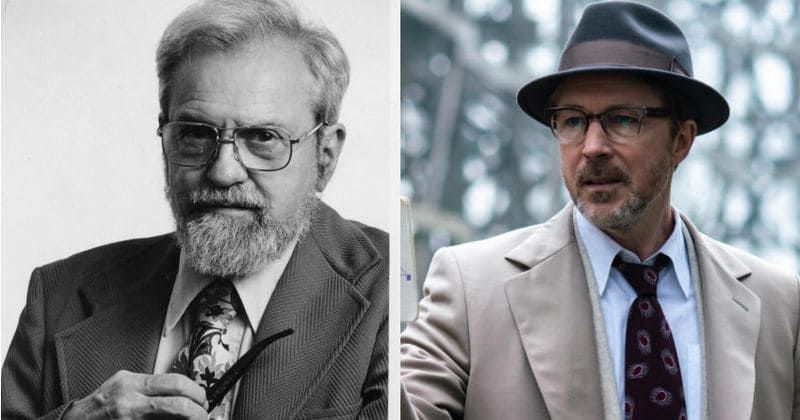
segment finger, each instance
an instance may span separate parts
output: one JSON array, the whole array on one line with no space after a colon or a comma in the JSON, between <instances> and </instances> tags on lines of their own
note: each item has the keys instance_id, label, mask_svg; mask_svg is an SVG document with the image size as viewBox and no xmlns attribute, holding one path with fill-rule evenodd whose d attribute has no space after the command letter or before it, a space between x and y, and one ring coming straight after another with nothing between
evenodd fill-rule
<instances>
[{"instance_id":1,"label":"finger","mask_svg":"<svg viewBox=\"0 0 800 420\"><path fill-rule=\"evenodd\" d=\"M157 418L161 418L165 417L183 419L208 419L208 414L206 409L189 398L176 396L159 396L155 397L148 397L147 401L148 411L148 416L152 417L157 414Z\"/></svg>"},{"instance_id":2,"label":"finger","mask_svg":"<svg viewBox=\"0 0 800 420\"><path fill-rule=\"evenodd\" d=\"M143 379L141 390L142 394L149 396L167 396L186 397L202 407L206 407L207 405L205 390L199 385L187 377L181 374L169 373L170 374L146 375Z\"/></svg>"}]
</instances>

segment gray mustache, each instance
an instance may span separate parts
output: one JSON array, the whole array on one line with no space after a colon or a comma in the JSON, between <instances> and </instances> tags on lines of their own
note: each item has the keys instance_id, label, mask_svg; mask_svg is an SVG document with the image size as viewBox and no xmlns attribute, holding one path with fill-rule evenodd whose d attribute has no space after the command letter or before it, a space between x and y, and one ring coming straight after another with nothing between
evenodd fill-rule
<instances>
[{"instance_id":1,"label":"gray mustache","mask_svg":"<svg viewBox=\"0 0 800 420\"><path fill-rule=\"evenodd\" d=\"M234 186L224 189L216 189L205 187L191 192L187 197L189 202L193 205L199 207L237 207L258 209L264 207L266 201L261 193L249 191L240 186Z\"/></svg>"}]
</instances>

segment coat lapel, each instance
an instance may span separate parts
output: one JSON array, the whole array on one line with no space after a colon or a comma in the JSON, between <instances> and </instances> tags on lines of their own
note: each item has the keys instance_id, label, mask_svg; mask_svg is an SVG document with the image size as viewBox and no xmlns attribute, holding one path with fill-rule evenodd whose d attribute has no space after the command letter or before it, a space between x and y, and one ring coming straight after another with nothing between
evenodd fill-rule
<instances>
[{"instance_id":1,"label":"coat lapel","mask_svg":"<svg viewBox=\"0 0 800 420\"><path fill-rule=\"evenodd\" d=\"M530 365L551 417L559 419L577 419L596 418L603 408L593 321L584 270L572 230L570 205L552 219L538 228L531 238L510 252L505 258L531 269L507 279L505 285L506 295Z\"/></svg>"},{"instance_id":2,"label":"coat lapel","mask_svg":"<svg viewBox=\"0 0 800 420\"><path fill-rule=\"evenodd\" d=\"M111 261L105 271L90 274L79 292L90 316L84 320L55 335L55 346L62 393L65 401L86 396L116 372L123 369L135 372L151 373L154 365L164 316L177 269L177 252L172 241L161 241L167 244L150 253L125 261Z\"/></svg>"},{"instance_id":3,"label":"coat lapel","mask_svg":"<svg viewBox=\"0 0 800 420\"><path fill-rule=\"evenodd\" d=\"M531 269L506 280L506 294L531 367L552 418L593 418L603 411L594 329L584 271L571 227L571 205L567 207L532 235L532 239L523 243L506 255L508 259ZM750 270L718 244L706 238L684 216L684 221L695 243L701 279L703 316L706 338L706 371L708 375L708 407L712 419L749 419L751 415L755 383L755 353L761 319L761 304L759 298L740 282L750 274Z\"/></svg>"},{"instance_id":4,"label":"coat lapel","mask_svg":"<svg viewBox=\"0 0 800 420\"><path fill-rule=\"evenodd\" d=\"M352 240L358 242L354 232L338 222L339 218L323 204L320 215L309 234L299 242L269 302L257 332L257 341L287 328L293 328L295 333L269 346L256 360L240 383L235 418L294 418L358 326L371 303L355 287L361 277L380 261L376 250L355 247L355 253L342 260L336 248ZM340 224L345 230L335 231Z\"/></svg>"},{"instance_id":5,"label":"coat lapel","mask_svg":"<svg viewBox=\"0 0 800 420\"><path fill-rule=\"evenodd\" d=\"M703 313L702 317L705 328L706 350L705 362L708 381L708 406L711 419L749 419L751 415L755 385L755 354L761 320L761 303L759 298L740 282L750 274L750 270L722 247L704 236L684 217L684 221L695 243L701 279Z\"/></svg>"}]
</instances>

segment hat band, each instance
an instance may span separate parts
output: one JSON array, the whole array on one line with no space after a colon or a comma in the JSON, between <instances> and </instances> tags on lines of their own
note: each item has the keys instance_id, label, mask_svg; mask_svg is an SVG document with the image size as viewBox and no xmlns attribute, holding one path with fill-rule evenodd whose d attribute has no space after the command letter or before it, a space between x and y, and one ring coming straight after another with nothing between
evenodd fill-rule
<instances>
[{"instance_id":1,"label":"hat band","mask_svg":"<svg viewBox=\"0 0 800 420\"><path fill-rule=\"evenodd\" d=\"M605 65L617 67L634 67L667 71L691 77L691 76L679 62L676 58L665 55L655 50L636 44L621 40L606 40L589 41L576 44L566 49L562 55L559 67L559 71L598 65Z\"/></svg>"}]
</instances>

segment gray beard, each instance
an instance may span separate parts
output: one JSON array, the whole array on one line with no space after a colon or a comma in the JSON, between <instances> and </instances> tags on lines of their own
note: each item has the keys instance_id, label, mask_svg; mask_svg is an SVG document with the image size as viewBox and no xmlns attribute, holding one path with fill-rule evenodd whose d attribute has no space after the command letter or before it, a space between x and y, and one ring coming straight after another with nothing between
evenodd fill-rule
<instances>
[{"instance_id":1,"label":"gray beard","mask_svg":"<svg viewBox=\"0 0 800 420\"><path fill-rule=\"evenodd\" d=\"M276 218L265 208L263 196L259 192L246 191L245 187L237 186L221 189L204 186L199 189L183 196L178 196L167 186L167 194L176 222L176 237L186 262L199 273L219 277L239 277L255 272L282 255L295 238L300 239L308 231L319 202L313 189L307 190L295 212L283 219ZM251 219L241 218L205 211L198 207L209 202L223 204L245 204L258 208L253 211L255 217Z\"/></svg>"},{"instance_id":2,"label":"gray beard","mask_svg":"<svg viewBox=\"0 0 800 420\"><path fill-rule=\"evenodd\" d=\"M622 232L629 231L641 217L652 202L647 200L638 194L632 194L620 208L609 214L602 214L599 212L593 212L591 207L581 199L573 200L581 213L596 226L603 230L621 231ZM610 200L605 193L595 193L590 199L594 203L606 202Z\"/></svg>"}]
</instances>

